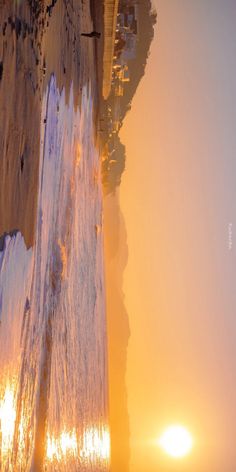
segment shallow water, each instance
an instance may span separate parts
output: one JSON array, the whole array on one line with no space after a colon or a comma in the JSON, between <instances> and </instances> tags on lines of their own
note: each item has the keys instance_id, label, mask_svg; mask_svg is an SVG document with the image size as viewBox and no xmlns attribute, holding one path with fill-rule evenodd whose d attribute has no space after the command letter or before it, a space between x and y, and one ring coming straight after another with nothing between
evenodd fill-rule
<instances>
[{"instance_id":1,"label":"shallow water","mask_svg":"<svg viewBox=\"0 0 236 472\"><path fill-rule=\"evenodd\" d=\"M64 92L59 93L53 76L43 103L41 124L41 143L36 243L32 249L27 250L21 233L6 237L4 250L0 254L0 376L1 471L34 471L43 469L49 471L108 470L109 458L109 438L108 419L106 330L104 280L102 211L102 193L100 179L99 154L94 144L93 121L93 102L89 85L83 88L81 110L74 111L72 91L69 104L65 103Z\"/></svg>"}]
</instances>

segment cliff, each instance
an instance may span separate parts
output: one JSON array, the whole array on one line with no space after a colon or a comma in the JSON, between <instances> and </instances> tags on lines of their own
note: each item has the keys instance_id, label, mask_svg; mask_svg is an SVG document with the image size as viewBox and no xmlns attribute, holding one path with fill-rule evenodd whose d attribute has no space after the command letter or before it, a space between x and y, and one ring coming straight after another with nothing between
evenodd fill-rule
<instances>
[{"instance_id":1,"label":"cliff","mask_svg":"<svg viewBox=\"0 0 236 472\"><path fill-rule=\"evenodd\" d=\"M138 22L138 31L136 45L136 53L134 59L130 59L127 64L129 71L129 82L124 84L124 95L117 98L114 85L111 89L110 94L104 103L103 110L103 115L108 125L107 135L105 135L106 149L106 158L103 160L102 169L104 190L105 194L114 193L115 189L119 186L123 172L125 168L126 153L125 146L120 142L119 131L122 126L125 117L127 113L131 108L132 100L135 94L140 81L144 75L149 53L151 43L154 36L154 26L156 22L156 14L152 8L151 0L143 0L139 3L124 0L120 0L119 7L119 13L127 6L127 2L137 4L139 21ZM111 126L112 118L109 110L113 110L117 104L119 101L119 120L116 128L111 130Z\"/></svg>"}]
</instances>

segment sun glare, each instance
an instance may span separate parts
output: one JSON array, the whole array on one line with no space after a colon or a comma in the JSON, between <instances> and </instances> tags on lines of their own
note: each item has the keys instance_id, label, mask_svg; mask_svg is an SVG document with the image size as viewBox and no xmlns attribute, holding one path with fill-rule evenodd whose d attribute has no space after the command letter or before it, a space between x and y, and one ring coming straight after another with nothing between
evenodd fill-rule
<instances>
[{"instance_id":1,"label":"sun glare","mask_svg":"<svg viewBox=\"0 0 236 472\"><path fill-rule=\"evenodd\" d=\"M180 458L184 457L189 454L193 446L193 440L191 435L186 428L180 425L172 425L167 428L163 433L159 439L158 443L162 450L170 456L174 458Z\"/></svg>"},{"instance_id":2,"label":"sun glare","mask_svg":"<svg viewBox=\"0 0 236 472\"><path fill-rule=\"evenodd\" d=\"M93 457L97 457L103 460L108 460L110 456L110 435L108 429L105 428L101 431L95 428L90 428L85 431L83 438L83 445L79 455L83 458Z\"/></svg>"},{"instance_id":3,"label":"sun glare","mask_svg":"<svg viewBox=\"0 0 236 472\"><path fill-rule=\"evenodd\" d=\"M47 460L51 462L58 461L56 462L61 462L67 459L79 456L84 460L89 460L98 459L104 461L108 461L110 456L110 437L108 429L104 427L101 431L95 427L86 429L81 439L82 443L80 449L75 429L71 432L64 430L58 438L48 435L47 440Z\"/></svg>"},{"instance_id":4,"label":"sun glare","mask_svg":"<svg viewBox=\"0 0 236 472\"><path fill-rule=\"evenodd\" d=\"M12 447L14 432L16 416L14 393L13 389L8 385L7 385L4 396L1 400L0 405L0 424L1 440L0 444L1 448L1 452L4 457L7 453Z\"/></svg>"},{"instance_id":5,"label":"sun glare","mask_svg":"<svg viewBox=\"0 0 236 472\"><path fill-rule=\"evenodd\" d=\"M79 457L81 461L85 463L90 462L102 461L109 462L110 454L110 436L108 427L105 425L99 427L93 426L87 428L79 438L75 429L69 430L63 429L59 436L54 436L47 433L46 452L46 462L68 464ZM25 434L27 437L27 425L23 415L17 425L16 420L16 385L8 382L4 390L0 397L0 470L10 470L8 467L13 447L14 436L17 430L18 452L18 456L19 466L23 465L25 446Z\"/></svg>"},{"instance_id":6,"label":"sun glare","mask_svg":"<svg viewBox=\"0 0 236 472\"><path fill-rule=\"evenodd\" d=\"M55 459L60 462L64 458L67 456L73 456L75 457L78 453L78 448L76 434L75 430L69 432L63 431L58 438L50 437L48 434L47 441L47 456L48 460L52 461Z\"/></svg>"}]
</instances>

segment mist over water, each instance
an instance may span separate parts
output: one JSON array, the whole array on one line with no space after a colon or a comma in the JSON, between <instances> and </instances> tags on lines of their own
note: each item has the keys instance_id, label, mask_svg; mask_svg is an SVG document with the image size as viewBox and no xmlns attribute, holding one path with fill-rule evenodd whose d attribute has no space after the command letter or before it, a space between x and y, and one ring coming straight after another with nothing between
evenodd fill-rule
<instances>
[{"instance_id":1,"label":"mist over water","mask_svg":"<svg viewBox=\"0 0 236 472\"><path fill-rule=\"evenodd\" d=\"M99 154L94 143L92 92L89 85L83 88L81 109L74 111L72 91L69 103L65 102L64 91L60 94L53 76L43 101L41 125L41 143L36 241L34 247L28 250L20 233L5 238L4 248L0 255L0 425L1 429L0 444L1 471L35 471L39 470L56 471L108 471L109 450L106 329L102 217L102 192L100 178Z\"/></svg>"}]
</instances>

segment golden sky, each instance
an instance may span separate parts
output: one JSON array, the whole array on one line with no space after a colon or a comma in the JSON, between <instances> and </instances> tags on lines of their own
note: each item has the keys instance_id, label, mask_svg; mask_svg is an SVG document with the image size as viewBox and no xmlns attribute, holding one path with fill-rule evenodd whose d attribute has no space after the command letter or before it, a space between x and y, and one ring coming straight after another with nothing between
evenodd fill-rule
<instances>
[{"instance_id":1,"label":"golden sky","mask_svg":"<svg viewBox=\"0 0 236 472\"><path fill-rule=\"evenodd\" d=\"M236 453L235 449L236 421L235 395L236 391L236 324L235 319L236 297L234 288L236 274L234 233L236 210L236 137L235 133L236 113L236 2L227 0L156 0L158 19L147 68L121 132L121 138L127 148L126 168L120 188L120 202L126 225L129 255L124 277L125 304L129 315L131 335L129 343L127 381L131 436L131 472L157 471L206 472L233 472L236 468ZM184 461L167 460L153 442L166 425L178 422L185 424L195 437L195 446L192 454Z\"/></svg>"}]
</instances>

